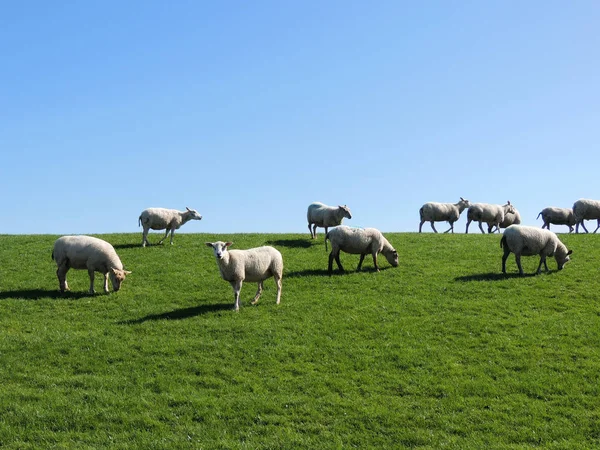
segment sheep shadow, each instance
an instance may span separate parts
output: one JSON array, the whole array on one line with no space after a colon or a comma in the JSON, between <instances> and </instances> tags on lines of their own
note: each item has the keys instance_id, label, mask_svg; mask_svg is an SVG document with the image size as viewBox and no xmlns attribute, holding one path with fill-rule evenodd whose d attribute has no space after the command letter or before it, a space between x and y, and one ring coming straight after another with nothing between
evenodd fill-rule
<instances>
[{"instance_id":1,"label":"sheep shadow","mask_svg":"<svg viewBox=\"0 0 600 450\"><path fill-rule=\"evenodd\" d=\"M137 319L133 319L117 322L121 325L132 325L139 324L151 321L170 320L182 320L202 315L209 313L227 310L233 310L233 303L228 303L224 304L215 304L203 305L185 308L176 309L168 312L156 314L151 314Z\"/></svg>"},{"instance_id":2,"label":"sheep shadow","mask_svg":"<svg viewBox=\"0 0 600 450\"><path fill-rule=\"evenodd\" d=\"M130 243L128 244L116 244L112 246L116 249L124 249L139 248L137 247L142 248L142 247L141 243L135 244Z\"/></svg>"},{"instance_id":3,"label":"sheep shadow","mask_svg":"<svg viewBox=\"0 0 600 450\"><path fill-rule=\"evenodd\" d=\"M266 244L271 245L286 247L293 248L309 248L312 246L312 242L302 239L288 239L290 240L282 239L272 240L266 242Z\"/></svg>"},{"instance_id":4,"label":"sheep shadow","mask_svg":"<svg viewBox=\"0 0 600 450\"><path fill-rule=\"evenodd\" d=\"M326 269L308 269L304 270L294 271L288 273L284 273L283 278L290 278L310 276L328 276L329 274Z\"/></svg>"},{"instance_id":5,"label":"sheep shadow","mask_svg":"<svg viewBox=\"0 0 600 450\"><path fill-rule=\"evenodd\" d=\"M77 299L95 296L84 291L76 292L69 291L62 293L58 290L36 289L30 289L28 290L17 290L0 292L0 300L14 299L29 300L39 300L48 298L55 299Z\"/></svg>"},{"instance_id":6,"label":"sheep shadow","mask_svg":"<svg viewBox=\"0 0 600 450\"><path fill-rule=\"evenodd\" d=\"M512 278L522 278L535 277L537 274L525 273L524 275L520 275L518 272L506 273L489 272L489 273L476 274L464 276L456 277L454 281L460 282L483 281L500 281Z\"/></svg>"}]
</instances>

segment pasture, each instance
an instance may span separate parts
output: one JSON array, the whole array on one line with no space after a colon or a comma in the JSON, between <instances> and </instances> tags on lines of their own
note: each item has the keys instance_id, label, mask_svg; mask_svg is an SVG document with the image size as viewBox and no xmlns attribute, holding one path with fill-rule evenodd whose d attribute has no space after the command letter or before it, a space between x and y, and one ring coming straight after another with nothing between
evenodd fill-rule
<instances>
[{"instance_id":1,"label":"pasture","mask_svg":"<svg viewBox=\"0 0 600 450\"><path fill-rule=\"evenodd\" d=\"M141 248L141 233L98 235L114 245L126 269L132 271L118 293L89 295L87 271L69 271L70 294L60 295L51 252L56 235L0 235L0 446L10 449L67 448L91 449L256 448L598 448L600 444L600 276L600 235L559 235L575 254L560 273L553 258L547 261L552 273L519 278L513 254L507 261L508 276L501 275L500 235L384 233L399 253L400 265L394 269L380 256L381 273L375 273L370 255L365 260L362 273L355 273L358 255L340 255L347 273L328 275L322 231L314 241L306 234L176 235L175 244ZM269 243L281 251L285 264L281 305L275 305L274 279L267 280L259 305L250 306L257 284L244 283L240 313L233 312L233 291L221 278L212 252L204 242L230 239L238 250ZM538 257L523 258L523 268L530 274L537 268ZM150 234L153 243L164 233ZM98 275L95 290L102 291Z\"/></svg>"}]
</instances>

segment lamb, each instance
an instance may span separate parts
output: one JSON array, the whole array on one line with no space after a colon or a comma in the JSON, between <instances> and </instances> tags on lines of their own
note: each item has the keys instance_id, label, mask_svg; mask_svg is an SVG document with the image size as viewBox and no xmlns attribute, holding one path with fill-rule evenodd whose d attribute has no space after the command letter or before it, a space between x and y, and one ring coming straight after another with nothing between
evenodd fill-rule
<instances>
[{"instance_id":1,"label":"lamb","mask_svg":"<svg viewBox=\"0 0 600 450\"><path fill-rule=\"evenodd\" d=\"M186 207L186 211L180 211L172 209L158 208L149 208L144 210L140 215L138 221L138 226L143 225L143 237L142 246L150 245L147 237L149 229L160 230L166 229L165 235L159 242L160 245L167 236L169 232L171 233L170 240L170 244L173 245L173 237L174 231L190 220L201 220L202 216L195 210Z\"/></svg>"},{"instance_id":2,"label":"lamb","mask_svg":"<svg viewBox=\"0 0 600 450\"><path fill-rule=\"evenodd\" d=\"M258 282L258 290L251 304L257 304L263 289L263 281L268 278L274 277L277 287L276 305L280 303L282 285L283 263L281 252L270 246L265 246L244 250L227 250L233 243L218 241L213 243L206 242L207 246L213 249L222 278L230 283L234 291L235 305L235 310L239 312L240 302L240 293L243 281Z\"/></svg>"},{"instance_id":3,"label":"lamb","mask_svg":"<svg viewBox=\"0 0 600 450\"><path fill-rule=\"evenodd\" d=\"M82 235L80 236L63 236L56 240L53 248L52 257L56 262L58 267L57 272L61 294L69 290L66 275L69 269L87 269L90 280L89 294L94 294L94 276L96 271L104 274L104 292L109 294L108 281L109 276L115 293L119 290L124 279L131 272L124 270L121 261L112 245L102 239Z\"/></svg>"},{"instance_id":4,"label":"lamb","mask_svg":"<svg viewBox=\"0 0 600 450\"><path fill-rule=\"evenodd\" d=\"M460 201L454 204L450 203L445 203L429 202L424 204L419 210L420 216L419 233L421 232L424 222L429 221L434 232L437 233L434 223L436 221L446 221L450 224L450 228L443 233L451 231L454 233L453 225L459 218L464 209L470 207L470 202L460 197Z\"/></svg>"},{"instance_id":5,"label":"lamb","mask_svg":"<svg viewBox=\"0 0 600 450\"><path fill-rule=\"evenodd\" d=\"M376 271L379 272L379 267L377 263L377 257L378 253L382 253L393 267L398 267L398 253L378 229L372 228L357 228L345 226L338 226L331 229L326 235L326 239L330 240L332 249L329 256L328 271L330 276L332 272L333 260L335 259L339 269L343 272L344 270L340 261L339 256L340 250L350 254L360 254L360 258L357 271L361 270L363 261L367 253L371 253Z\"/></svg>"},{"instance_id":6,"label":"lamb","mask_svg":"<svg viewBox=\"0 0 600 450\"><path fill-rule=\"evenodd\" d=\"M482 226L482 222L486 222L490 228L491 227L496 226L499 233L500 231L499 225L504 221L505 214L510 213L514 214L515 210L509 201L504 205L498 205L482 203L475 203L470 206L467 211L467 216L466 233L468 233L468 229L471 222L475 220L479 222L479 227L482 233L485 233Z\"/></svg>"},{"instance_id":7,"label":"lamb","mask_svg":"<svg viewBox=\"0 0 600 450\"><path fill-rule=\"evenodd\" d=\"M546 261L546 256L554 256L558 266L558 270L562 270L564 266L570 259L569 256L573 253L559 239L556 234L548 230L535 227L516 225L512 225L505 230L500 242L500 247L505 249L502 259L502 272L506 274L506 261L510 252L514 253L520 276L524 274L521 264L521 256L527 256L540 255L540 262L536 273L540 275L542 263L545 269L548 273L548 267Z\"/></svg>"},{"instance_id":8,"label":"lamb","mask_svg":"<svg viewBox=\"0 0 600 450\"><path fill-rule=\"evenodd\" d=\"M516 225L521 224L521 217L519 211L514 207L514 213L507 212L503 221L500 225L500 228L504 229L509 227L509 226L514 224ZM495 225L488 225L488 233L492 233Z\"/></svg>"},{"instance_id":9,"label":"lamb","mask_svg":"<svg viewBox=\"0 0 600 450\"><path fill-rule=\"evenodd\" d=\"M584 224L583 220L592 220L597 219L597 227L594 231L595 234L600 227L600 201L587 199L579 199L574 203L573 208L573 212L575 220L576 226L576 233L580 232L579 231L579 225L581 225L587 234L588 231Z\"/></svg>"},{"instance_id":10,"label":"lamb","mask_svg":"<svg viewBox=\"0 0 600 450\"><path fill-rule=\"evenodd\" d=\"M567 225L569 228L569 233L573 232L575 223L575 219L572 208L546 207L538 214L537 218L542 217L544 223L541 227L550 230L550 224L561 225Z\"/></svg>"},{"instance_id":11,"label":"lamb","mask_svg":"<svg viewBox=\"0 0 600 450\"><path fill-rule=\"evenodd\" d=\"M307 213L308 227L311 234L311 238L315 239L317 234L316 231L317 227L325 227L325 234L327 234L329 226L330 227L341 225L344 218L352 219L350 209L345 205L340 205L336 207L328 206L319 202L313 202L308 207ZM327 249L327 240L325 240L326 251ZM314 227L311 229L311 224Z\"/></svg>"}]
</instances>

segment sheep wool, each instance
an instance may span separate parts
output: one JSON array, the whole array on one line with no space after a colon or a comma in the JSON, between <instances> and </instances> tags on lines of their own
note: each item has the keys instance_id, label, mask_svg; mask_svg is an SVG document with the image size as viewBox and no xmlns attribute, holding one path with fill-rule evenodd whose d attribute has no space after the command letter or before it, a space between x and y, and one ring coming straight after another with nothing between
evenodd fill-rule
<instances>
[{"instance_id":1,"label":"sheep wool","mask_svg":"<svg viewBox=\"0 0 600 450\"><path fill-rule=\"evenodd\" d=\"M575 223L575 219L572 208L546 207L538 214L537 219L541 216L544 223L541 227L550 230L550 224L561 225L567 225L569 228L569 233L573 232Z\"/></svg>"},{"instance_id":2,"label":"sheep wool","mask_svg":"<svg viewBox=\"0 0 600 450\"><path fill-rule=\"evenodd\" d=\"M581 225L586 233L589 233L584 223L584 220L597 220L597 227L594 231L595 234L600 227L600 201L588 199L579 199L574 204L572 208L576 224L575 228L577 234L579 231L579 225Z\"/></svg>"},{"instance_id":3,"label":"sheep wool","mask_svg":"<svg viewBox=\"0 0 600 450\"><path fill-rule=\"evenodd\" d=\"M276 304L280 304L283 268L283 259L281 253L273 247L265 246L244 250L228 250L233 243L219 241L211 243L207 241L205 245L212 248L220 271L221 277L230 283L234 291L235 303L234 307L237 312L240 306L240 293L243 282L258 282L258 288L252 304L257 304L263 290L263 280L274 277L277 288Z\"/></svg>"},{"instance_id":4,"label":"sheep wool","mask_svg":"<svg viewBox=\"0 0 600 450\"><path fill-rule=\"evenodd\" d=\"M445 203L429 202L424 204L419 211L420 216L419 233L422 231L422 225L427 221L429 221L434 232L437 233L434 222L445 221L450 224L450 228L443 233L446 233L450 231L454 234L454 224L459 218L463 211L470 206L470 202L467 200L460 197L460 201L454 204L452 203Z\"/></svg>"},{"instance_id":5,"label":"sheep wool","mask_svg":"<svg viewBox=\"0 0 600 450\"><path fill-rule=\"evenodd\" d=\"M170 244L173 245L173 239L174 231L190 220L201 220L202 216L195 210L186 207L186 211L179 211L174 209L158 208L150 208L143 210L138 219L138 226L143 226L143 235L142 246L150 245L147 237L149 229L158 230L166 229L165 235L159 242L160 245L170 232Z\"/></svg>"},{"instance_id":6,"label":"sheep wool","mask_svg":"<svg viewBox=\"0 0 600 450\"><path fill-rule=\"evenodd\" d=\"M55 241L52 256L57 265L57 275L61 292L69 291L66 275L69 269L88 270L90 281L89 293L94 295L94 272L101 272L104 276L104 291L108 294L108 278L110 277L111 283L115 292L119 290L125 276L132 272L124 270L121 261L112 245L101 239L89 236L63 236Z\"/></svg>"},{"instance_id":7,"label":"sheep wool","mask_svg":"<svg viewBox=\"0 0 600 450\"><path fill-rule=\"evenodd\" d=\"M330 227L341 225L344 218L352 219L352 216L350 210L346 205L334 207L326 205L320 202L313 202L308 206L307 213L308 229L311 234L311 238L315 239L317 234L316 231L317 227L325 227L325 234L327 234L329 226ZM326 251L327 249L327 241L325 240Z\"/></svg>"},{"instance_id":8,"label":"sheep wool","mask_svg":"<svg viewBox=\"0 0 600 450\"><path fill-rule=\"evenodd\" d=\"M360 254L360 258L357 271L361 270L362 264L366 255L370 253L372 255L375 269L379 272L379 267L377 263L377 254L382 253L393 267L398 267L398 253L380 231L374 228L359 228L344 226L333 227L326 235L326 240L330 240L332 249L329 256L328 271L331 276L333 262L334 258L341 272L345 271L344 270L339 257L340 250L350 254Z\"/></svg>"},{"instance_id":9,"label":"sheep wool","mask_svg":"<svg viewBox=\"0 0 600 450\"><path fill-rule=\"evenodd\" d=\"M546 272L548 268L545 257L554 256L558 266L558 270L562 270L564 266L570 259L569 256L573 253L559 239L556 234L548 230L530 226L512 225L505 230L500 242L500 246L504 249L504 253L502 257L502 272L506 274L506 261L510 253L514 253L520 275L524 274L521 264L521 256L529 256L540 255L540 261L536 274L541 273L541 266L544 265Z\"/></svg>"},{"instance_id":10,"label":"sheep wool","mask_svg":"<svg viewBox=\"0 0 600 450\"><path fill-rule=\"evenodd\" d=\"M509 200L505 205L501 205L481 203L472 204L467 211L467 216L466 233L468 233L468 229L470 224L473 220L478 221L481 232L485 233L482 224L484 222L488 224L488 232L495 226L500 233L500 225L504 220L506 214L509 213L515 214L515 210Z\"/></svg>"}]
</instances>

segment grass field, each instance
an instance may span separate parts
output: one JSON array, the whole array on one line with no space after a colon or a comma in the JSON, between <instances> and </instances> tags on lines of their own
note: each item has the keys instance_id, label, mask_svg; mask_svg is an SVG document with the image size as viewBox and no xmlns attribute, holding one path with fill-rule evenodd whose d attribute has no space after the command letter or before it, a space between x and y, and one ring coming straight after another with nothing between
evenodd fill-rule
<instances>
[{"instance_id":1,"label":"grass field","mask_svg":"<svg viewBox=\"0 0 600 450\"><path fill-rule=\"evenodd\" d=\"M364 271L327 276L327 256L320 232L318 241L310 241L308 234L175 235L175 245L140 247L141 233L100 235L114 245L130 275L117 294L89 296L87 271L69 271L70 294L60 295L50 250L57 236L0 236L0 446L10 449L68 448L88 449L259 448L598 448L600 444L600 276L600 235L560 235L564 243L575 251L571 262L559 273L552 258L548 275L518 277L513 254L507 262L508 276L501 275L500 235L385 233L400 255L400 267L392 268L380 257L381 273L374 273L371 257L365 258ZM240 313L234 313L232 288L221 279L212 252L203 242L228 239L239 249L270 243L282 252L285 264L281 305L275 305L274 280L268 280L259 305L249 305L257 285L244 284ZM346 269L355 269L359 257L341 254ZM538 257L523 258L525 272L537 269ZM97 276L96 291L103 291Z\"/></svg>"}]
</instances>

